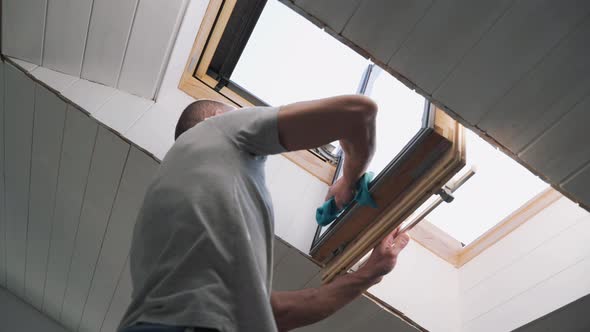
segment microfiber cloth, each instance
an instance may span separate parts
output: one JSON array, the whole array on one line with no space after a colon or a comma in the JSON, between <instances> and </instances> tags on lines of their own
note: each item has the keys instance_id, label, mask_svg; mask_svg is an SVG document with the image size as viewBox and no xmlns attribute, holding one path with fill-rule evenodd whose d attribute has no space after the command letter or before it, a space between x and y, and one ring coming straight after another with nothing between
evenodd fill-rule
<instances>
[{"instance_id":1,"label":"microfiber cloth","mask_svg":"<svg viewBox=\"0 0 590 332\"><path fill-rule=\"evenodd\" d=\"M373 172L367 172L361 177L357 183L356 194L352 201L340 210L337 207L333 196L316 210L316 221L321 226L326 226L333 222L345 208L346 209L353 201L362 206L370 206L377 209L377 205L368 190L369 184L373 178Z\"/></svg>"}]
</instances>

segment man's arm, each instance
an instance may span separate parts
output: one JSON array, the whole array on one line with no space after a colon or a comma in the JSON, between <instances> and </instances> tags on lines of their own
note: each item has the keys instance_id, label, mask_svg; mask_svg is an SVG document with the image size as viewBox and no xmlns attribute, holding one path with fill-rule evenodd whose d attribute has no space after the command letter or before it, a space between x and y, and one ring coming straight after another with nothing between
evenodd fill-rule
<instances>
[{"instance_id":1,"label":"man's arm","mask_svg":"<svg viewBox=\"0 0 590 332\"><path fill-rule=\"evenodd\" d=\"M382 277L394 268L399 254L409 242L409 236L403 233L394 240L397 234L397 230L384 239L375 249L365 264L356 272L340 276L330 283L317 288L286 292L272 292L271 303L277 326L280 332L315 323L329 316L359 296L371 286L381 281Z\"/></svg>"},{"instance_id":2,"label":"man's arm","mask_svg":"<svg viewBox=\"0 0 590 332\"><path fill-rule=\"evenodd\" d=\"M314 148L339 140L346 157L343 167L343 177L330 188L329 196L334 196L338 207L342 206L352 199L352 191L357 181L365 171L374 153L375 147L375 120L378 106L369 98L359 95L347 95L291 104L282 107L278 117L279 138L282 145L290 151Z\"/></svg>"}]
</instances>

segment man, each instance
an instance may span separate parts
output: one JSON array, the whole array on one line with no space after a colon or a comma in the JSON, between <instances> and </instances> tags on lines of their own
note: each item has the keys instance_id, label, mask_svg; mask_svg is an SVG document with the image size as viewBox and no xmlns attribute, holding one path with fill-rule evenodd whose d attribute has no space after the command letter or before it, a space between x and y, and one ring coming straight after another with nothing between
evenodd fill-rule
<instances>
[{"instance_id":1,"label":"man","mask_svg":"<svg viewBox=\"0 0 590 332\"><path fill-rule=\"evenodd\" d=\"M348 95L287 105L280 108L260 107L237 110L225 104L209 100L200 100L188 106L181 115L176 128L175 143L162 162L156 178L148 189L135 227L130 257L133 286L132 301L121 323L122 331L228 331L251 332L286 331L324 319L355 298L393 269L398 255L410 240L406 234L400 234L394 242L392 234L376 247L366 264L356 272L341 276L329 284L313 289L289 292L271 292L273 229L273 214L270 196L265 185L264 164L267 155L317 147L339 139L346 157L342 177L329 188L328 197L335 197L337 206L341 207L352 199L354 185L365 171L374 152L377 105L371 100L360 95Z\"/></svg>"}]
</instances>

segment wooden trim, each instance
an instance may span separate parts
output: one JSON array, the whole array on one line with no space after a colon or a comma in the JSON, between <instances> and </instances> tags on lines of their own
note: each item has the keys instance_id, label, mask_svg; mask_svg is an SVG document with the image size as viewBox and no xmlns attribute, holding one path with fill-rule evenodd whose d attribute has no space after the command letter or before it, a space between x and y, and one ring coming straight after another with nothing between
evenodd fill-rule
<instances>
[{"instance_id":1,"label":"wooden trim","mask_svg":"<svg viewBox=\"0 0 590 332\"><path fill-rule=\"evenodd\" d=\"M222 7L217 12L215 25L209 35L206 47L200 58L199 63L195 73L196 77L201 78L205 76L218 45L223 35L225 29L235 6L237 0L225 0Z\"/></svg>"},{"instance_id":2,"label":"wooden trim","mask_svg":"<svg viewBox=\"0 0 590 332\"><path fill-rule=\"evenodd\" d=\"M302 151L297 151L285 153L282 155L305 170L309 173L317 178L323 182L330 185L334 176L336 169L336 167L323 161L316 156L310 152L306 150L300 150Z\"/></svg>"},{"instance_id":3,"label":"wooden trim","mask_svg":"<svg viewBox=\"0 0 590 332\"><path fill-rule=\"evenodd\" d=\"M462 266L493 245L502 239L553 203L563 197L559 192L552 188L549 188L529 201L516 211L468 245L460 252L457 268Z\"/></svg>"},{"instance_id":4,"label":"wooden trim","mask_svg":"<svg viewBox=\"0 0 590 332\"><path fill-rule=\"evenodd\" d=\"M459 263L459 257L463 249L461 242L457 240L442 230L426 220L423 220L412 229L409 232L411 239L442 259L457 267Z\"/></svg>"}]
</instances>

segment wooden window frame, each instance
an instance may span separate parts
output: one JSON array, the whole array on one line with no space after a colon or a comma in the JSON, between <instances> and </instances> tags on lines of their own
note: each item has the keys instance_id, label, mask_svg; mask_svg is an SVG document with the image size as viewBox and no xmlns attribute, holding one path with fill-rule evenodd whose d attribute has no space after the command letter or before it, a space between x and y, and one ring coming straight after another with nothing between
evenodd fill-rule
<instances>
[{"instance_id":1,"label":"wooden window frame","mask_svg":"<svg viewBox=\"0 0 590 332\"><path fill-rule=\"evenodd\" d=\"M256 105L252 100L244 97L241 90L231 86L219 86L219 82L207 73L210 64L228 22L237 0L210 0L196 37L188 60L182 75L178 88L193 97L199 99L206 98L230 104L237 107L251 107ZM321 159L315 154L306 150L302 150L281 154L326 184L330 184L336 169L335 165Z\"/></svg>"},{"instance_id":2,"label":"wooden window frame","mask_svg":"<svg viewBox=\"0 0 590 332\"><path fill-rule=\"evenodd\" d=\"M374 209L370 207L351 204L329 227L323 234L315 239L311 251L312 258L324 265L323 282L329 282L339 274L349 270L381 240L396 228L430 197L435 194L456 174L465 166L465 140L463 127L444 112L429 103L423 125L416 135L376 178L371 184L369 189L379 208Z\"/></svg>"}]
</instances>

